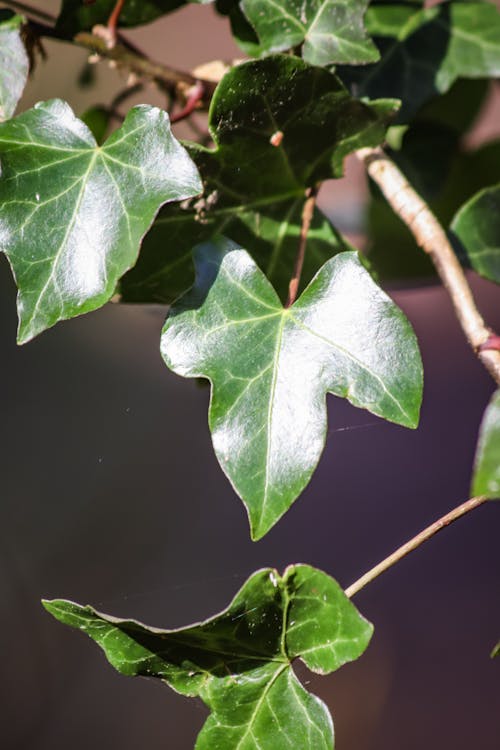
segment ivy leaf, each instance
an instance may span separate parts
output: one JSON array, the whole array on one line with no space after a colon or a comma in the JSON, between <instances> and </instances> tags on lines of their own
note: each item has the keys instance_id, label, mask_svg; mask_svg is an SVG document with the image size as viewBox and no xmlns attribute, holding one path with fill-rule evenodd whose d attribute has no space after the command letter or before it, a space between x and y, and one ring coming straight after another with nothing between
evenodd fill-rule
<instances>
[{"instance_id":1,"label":"ivy leaf","mask_svg":"<svg viewBox=\"0 0 500 750\"><path fill-rule=\"evenodd\" d=\"M236 750L243 747L276 750L295 747L305 750L333 750L333 726L328 710L319 699L305 690L295 676L291 662L298 657L314 672L326 674L359 657L365 651L374 629L359 613L336 582L324 573L307 565L295 565L287 568L282 577L275 570L265 569L257 572L249 578L226 610L208 621L177 630L162 630L147 627L135 621L119 619L98 613L92 608L61 600L43 602L46 609L57 619L84 632L101 646L111 664L121 673L130 676L142 675L161 679L181 694L200 697L212 711L197 739L196 750Z\"/></svg>"},{"instance_id":2,"label":"ivy leaf","mask_svg":"<svg viewBox=\"0 0 500 750\"><path fill-rule=\"evenodd\" d=\"M305 0L299 4L294 0L278 0L274 3L267 0L242 0L240 6L251 24L255 29L262 48L266 53L282 51L302 45L302 56L309 63L322 66L341 63L354 65L372 63L379 59L379 54L375 45L368 37L364 28L363 19L369 0Z\"/></svg>"},{"instance_id":3,"label":"ivy leaf","mask_svg":"<svg viewBox=\"0 0 500 750\"><path fill-rule=\"evenodd\" d=\"M29 71L29 60L21 36L21 29L24 19L19 16L13 16L7 15L0 11L0 122L8 119L13 115L26 83Z\"/></svg>"},{"instance_id":4,"label":"ivy leaf","mask_svg":"<svg viewBox=\"0 0 500 750\"><path fill-rule=\"evenodd\" d=\"M290 273L283 274L281 269L290 268L293 238L299 232L299 216L306 189L322 180L342 176L344 158L359 147L377 145L383 140L387 124L397 109L397 102L386 100L368 103L353 98L335 75L290 56L278 55L237 66L228 72L217 88L209 111L209 129L215 144L215 149L192 147L190 153L204 179L204 196L191 206L174 206L163 209L152 231L146 238L137 267L124 279L121 289L124 301L146 301L150 289L157 301L169 302L192 284L191 248L198 242L209 239L215 233L223 233L242 243L252 234L251 248L255 259L276 285L278 293L284 300ZM313 247L304 276L308 281L326 258L348 246L332 228L327 227L323 215L316 213L311 236ZM321 226L321 239L316 235Z\"/></svg>"},{"instance_id":5,"label":"ivy leaf","mask_svg":"<svg viewBox=\"0 0 500 750\"><path fill-rule=\"evenodd\" d=\"M116 0L99 0L86 4L79 0L63 0L56 26L57 30L65 34L72 35L84 30L91 30L94 25L106 24L116 4ZM119 23L120 27L131 27L148 23L186 4L186 0L127 0L120 15Z\"/></svg>"},{"instance_id":6,"label":"ivy leaf","mask_svg":"<svg viewBox=\"0 0 500 750\"><path fill-rule=\"evenodd\" d=\"M171 134L167 114L158 109L142 105L131 110L122 126L100 148L88 129L64 102L56 100L41 104L0 126L0 155L2 166L0 182L0 247L8 257L18 285L19 343L24 343L56 322L98 308L112 297L118 280L136 261L141 241L162 203L192 196L202 190L197 171L187 154Z\"/></svg>"},{"instance_id":7,"label":"ivy leaf","mask_svg":"<svg viewBox=\"0 0 500 750\"><path fill-rule=\"evenodd\" d=\"M494 648L492 651L491 655L491 659L500 655L500 641Z\"/></svg>"},{"instance_id":8,"label":"ivy leaf","mask_svg":"<svg viewBox=\"0 0 500 750\"><path fill-rule=\"evenodd\" d=\"M500 184L481 190L459 210L452 221L451 229L460 242L470 266L482 276L490 280L500 283Z\"/></svg>"},{"instance_id":9,"label":"ivy leaf","mask_svg":"<svg viewBox=\"0 0 500 750\"><path fill-rule=\"evenodd\" d=\"M304 199L300 197L251 210L217 215L202 224L176 210L164 210L145 239L137 264L121 280L120 291L122 302L170 304L192 285L194 277L192 250L195 245L223 231L241 246L252 247L252 257L271 282L282 300L286 300L291 272L297 251L301 227L301 216ZM335 254L352 248L345 238L340 235L320 210L315 209L308 236L307 252L301 277L300 290L304 288L324 262ZM166 241L171 248L171 252L165 253Z\"/></svg>"},{"instance_id":10,"label":"ivy leaf","mask_svg":"<svg viewBox=\"0 0 500 750\"><path fill-rule=\"evenodd\" d=\"M401 99L403 103L398 120L407 122L427 100L438 94L445 93L458 78L486 78L500 76L500 13L494 5L488 2L445 2L430 8L416 10L415 6L391 4L371 6L366 16L366 25L369 33L373 35L381 53L381 60L374 65L363 69L345 69L343 78L355 84L358 95L371 97L388 96Z\"/></svg>"},{"instance_id":11,"label":"ivy leaf","mask_svg":"<svg viewBox=\"0 0 500 750\"><path fill-rule=\"evenodd\" d=\"M160 349L168 367L186 377L207 377L212 385L209 421L215 451L221 466L247 508L253 539L261 538L275 524L308 483L323 450L326 434L326 392L332 393L389 420L413 428L417 425L422 392L422 369L416 338L405 316L375 284L354 253L342 252L326 263L292 307L285 310L272 287L247 253L226 239L219 240L196 247L195 260L197 274L195 286L173 306L164 328Z\"/></svg>"},{"instance_id":12,"label":"ivy leaf","mask_svg":"<svg viewBox=\"0 0 500 750\"><path fill-rule=\"evenodd\" d=\"M476 454L472 489L473 495L483 495L492 499L500 499L500 388L494 394L485 412L481 426Z\"/></svg>"}]
</instances>

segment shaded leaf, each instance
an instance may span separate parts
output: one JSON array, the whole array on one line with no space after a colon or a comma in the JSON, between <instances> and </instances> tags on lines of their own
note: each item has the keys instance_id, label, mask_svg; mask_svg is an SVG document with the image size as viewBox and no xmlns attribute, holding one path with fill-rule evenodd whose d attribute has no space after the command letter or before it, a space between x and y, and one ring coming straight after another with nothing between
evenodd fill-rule
<instances>
[{"instance_id":1,"label":"shaded leaf","mask_svg":"<svg viewBox=\"0 0 500 750\"><path fill-rule=\"evenodd\" d=\"M88 127L98 144L102 144L104 141L109 128L112 116L110 110L103 106L97 105L86 110L81 116L82 122Z\"/></svg>"},{"instance_id":2,"label":"shaded leaf","mask_svg":"<svg viewBox=\"0 0 500 750\"><path fill-rule=\"evenodd\" d=\"M201 697L212 711L198 738L195 750L236 750L240 748L271 750L299 747L303 750L333 750L333 726L328 710L320 700L306 691L296 678L291 665L292 659L299 658L312 670L322 674L329 673L360 656L368 645L373 629L347 598L338 584L326 574L307 565L295 565L287 568L282 577L273 569L260 570L248 579L227 609L210 620L178 630L162 630L147 627L135 621L119 619L98 613L92 608L60 600L44 602L45 608L60 621L83 631L101 646L111 664L121 673L130 676L140 675L159 678L184 695Z\"/></svg>"},{"instance_id":3,"label":"shaded leaf","mask_svg":"<svg viewBox=\"0 0 500 750\"><path fill-rule=\"evenodd\" d=\"M364 27L363 19L369 0L305 0L301 3L294 0L278 0L274 3L267 0L242 0L240 6L256 32L263 50L268 53L287 50L302 44L302 57L309 63L322 66L336 63L353 64L351 65L372 63L379 59L377 48L368 37Z\"/></svg>"},{"instance_id":4,"label":"shaded leaf","mask_svg":"<svg viewBox=\"0 0 500 750\"><path fill-rule=\"evenodd\" d=\"M212 385L209 421L215 451L221 466L247 508L253 539L261 538L285 512L308 483L320 457L326 439L326 392L332 393L387 419L412 428L417 425L422 392L422 368L417 342L407 319L391 300L376 286L355 253L343 252L326 263L292 307L284 309L272 287L247 253L227 240L221 239L198 247L195 252L196 285L172 307L163 330L161 352L169 368L186 377L207 377Z\"/></svg>"},{"instance_id":5,"label":"shaded leaf","mask_svg":"<svg viewBox=\"0 0 500 750\"><path fill-rule=\"evenodd\" d=\"M488 78L500 75L500 13L494 5L488 2L440 3L434 7L418 10L412 5L378 5L370 7L366 17L366 26L379 47L381 58L375 65L360 69L344 69L341 76L355 85L358 94L371 97L390 96L403 101L398 121L407 122L427 100L436 95L447 91L457 78Z\"/></svg>"},{"instance_id":6,"label":"shaded leaf","mask_svg":"<svg viewBox=\"0 0 500 750\"><path fill-rule=\"evenodd\" d=\"M56 28L63 33L70 35L75 34L79 31L90 30L97 24L106 24L116 4L116 0L98 0L87 4L79 0L63 0L60 13L57 21ZM123 27L131 27L148 23L186 4L186 0L127 0L120 15L119 25Z\"/></svg>"},{"instance_id":7,"label":"shaded leaf","mask_svg":"<svg viewBox=\"0 0 500 750\"><path fill-rule=\"evenodd\" d=\"M475 461L472 489L473 495L482 495L494 499L500 499L500 388L494 394L485 412L480 429Z\"/></svg>"},{"instance_id":8,"label":"shaded leaf","mask_svg":"<svg viewBox=\"0 0 500 750\"><path fill-rule=\"evenodd\" d=\"M500 283L500 184L482 190L464 205L456 214L451 224L451 230L458 239L465 254L468 264L482 276L490 280Z\"/></svg>"},{"instance_id":9,"label":"shaded leaf","mask_svg":"<svg viewBox=\"0 0 500 750\"><path fill-rule=\"evenodd\" d=\"M500 641L494 648L491 653L491 657L493 658L499 656L500 654Z\"/></svg>"},{"instance_id":10,"label":"shaded leaf","mask_svg":"<svg viewBox=\"0 0 500 750\"><path fill-rule=\"evenodd\" d=\"M171 302L178 292L187 289L192 279L190 252L193 245L219 232L243 243L251 232L253 239L248 245L262 269L268 272L281 297L285 300L291 265L293 238L298 232L300 208L307 188L322 180L341 176L345 156L360 147L378 144L383 140L387 123L398 107L392 100L364 103L352 97L337 78L324 69L311 66L297 58L281 55L240 65L228 72L217 88L209 114L210 131L216 145L214 149L191 147L190 152L204 179L204 197L191 206L166 207L145 241L137 267L124 279L121 290L124 300L147 301L148 288L152 290L156 301ZM310 279L325 259L347 246L320 213L315 214L311 246L304 278ZM281 134L279 145L273 145L271 141L276 133Z\"/></svg>"},{"instance_id":11,"label":"shaded leaf","mask_svg":"<svg viewBox=\"0 0 500 750\"><path fill-rule=\"evenodd\" d=\"M19 16L11 16L0 10L0 122L8 119L13 115L26 83L29 71L29 62L27 53L21 37L21 30L23 18Z\"/></svg>"},{"instance_id":12,"label":"shaded leaf","mask_svg":"<svg viewBox=\"0 0 500 750\"><path fill-rule=\"evenodd\" d=\"M41 104L0 126L0 153L2 168L0 183L0 247L8 257L18 285L19 342L23 343L57 322L97 308L110 299L120 276L135 263L141 240L162 203L191 196L202 190L196 168L171 133L167 115L159 109L143 106L132 109L121 128L113 133L104 146L98 147L92 134L64 102L55 100Z\"/></svg>"}]
</instances>

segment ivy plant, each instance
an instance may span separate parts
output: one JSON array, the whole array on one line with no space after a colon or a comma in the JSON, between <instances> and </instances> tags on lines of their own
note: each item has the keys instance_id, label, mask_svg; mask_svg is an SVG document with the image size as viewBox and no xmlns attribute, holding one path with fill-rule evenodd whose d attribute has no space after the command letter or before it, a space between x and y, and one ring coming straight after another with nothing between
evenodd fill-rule
<instances>
[{"instance_id":1,"label":"ivy plant","mask_svg":"<svg viewBox=\"0 0 500 750\"><path fill-rule=\"evenodd\" d=\"M180 376L209 380L211 391L208 419L216 458L247 511L252 539L264 537L306 488L320 460L327 434L327 394L335 394L383 419L416 430L424 391L422 363L413 326L383 288L387 280L413 284L432 273L444 284L467 342L497 387L481 419L475 463L471 471L471 496L345 589L325 573L304 564L292 564L281 574L272 568L254 572L225 610L209 620L176 630L162 630L111 616L66 600L43 601L46 610L58 620L91 636L119 673L157 678L183 695L201 697L211 712L196 741L197 750L333 750L334 732L329 709L300 683L292 666L297 659L320 675L332 672L363 655L374 629L349 600L380 574L447 525L500 494L500 338L483 319L469 286L468 274L475 271L494 283L500 283L500 149L498 141L467 151L465 138L488 96L490 81L500 75L500 13L492 3L454 0L425 8L418 1L348 0L220 0L214 6L249 59L222 66L215 77L159 63L133 46L126 30L155 20L186 4L181 0L63 0L57 17L22 3L4 1L0 17L0 249L10 262L18 294L18 344L24 344L53 325L116 301L169 306L158 344L166 366ZM26 110L20 102L30 69L37 65L45 37L85 48L93 62L112 63L133 76L110 104L75 114L66 102L53 98ZM342 179L348 155L357 157L371 179L367 248L362 254L316 205L324 181ZM163 96L164 108L143 104L126 111L126 102L152 82ZM191 124L197 137L180 142L174 128L180 120Z\"/></svg>"}]
</instances>

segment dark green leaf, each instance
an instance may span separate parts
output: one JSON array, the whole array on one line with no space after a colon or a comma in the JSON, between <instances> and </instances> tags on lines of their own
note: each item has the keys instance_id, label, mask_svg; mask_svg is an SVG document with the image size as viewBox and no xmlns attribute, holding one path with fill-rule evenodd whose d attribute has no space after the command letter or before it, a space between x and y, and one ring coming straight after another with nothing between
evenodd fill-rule
<instances>
[{"instance_id":1,"label":"dark green leaf","mask_svg":"<svg viewBox=\"0 0 500 750\"><path fill-rule=\"evenodd\" d=\"M102 144L104 141L110 125L111 119L111 114L109 110L102 106L97 105L86 110L81 116L82 122L88 127L98 144Z\"/></svg>"},{"instance_id":2,"label":"dark green leaf","mask_svg":"<svg viewBox=\"0 0 500 750\"><path fill-rule=\"evenodd\" d=\"M235 750L239 749L284 750L293 747L302 750L333 750L333 725L326 706L303 688L294 674L291 662L298 657L313 671L326 674L359 657L368 645L373 629L347 598L338 584L326 574L307 565L296 565L288 567L282 577L273 569L259 570L246 582L227 609L215 617L202 623L178 630L162 630L147 627L135 621L122 620L98 613L92 608L60 600L44 602L45 608L57 619L86 633L102 647L110 663L121 673L130 676L140 675L159 678L184 695L201 697L212 712L198 737L195 750Z\"/></svg>"},{"instance_id":3,"label":"dark green leaf","mask_svg":"<svg viewBox=\"0 0 500 750\"><path fill-rule=\"evenodd\" d=\"M242 11L238 0L216 0L215 6L218 13L229 18L231 26L231 31L235 40L248 57L260 57L264 52L254 29L249 22Z\"/></svg>"},{"instance_id":4,"label":"dark green leaf","mask_svg":"<svg viewBox=\"0 0 500 750\"><path fill-rule=\"evenodd\" d=\"M366 16L366 25L370 34L374 36L381 54L381 60L374 65L363 69L348 69L344 71L345 79L354 83L358 94L372 97L387 96L401 99L403 103L399 117L399 121L408 121L429 98L447 91L458 77L475 78L495 77L500 75L500 12L490 2L442 3L431 8L417 10L410 5L377 5L370 8Z\"/></svg>"},{"instance_id":5,"label":"dark green leaf","mask_svg":"<svg viewBox=\"0 0 500 750\"><path fill-rule=\"evenodd\" d=\"M472 489L473 495L482 495L494 499L500 499L500 388L494 394L485 412L480 430L476 455Z\"/></svg>"},{"instance_id":6,"label":"dark green leaf","mask_svg":"<svg viewBox=\"0 0 500 750\"><path fill-rule=\"evenodd\" d=\"M71 35L83 30L91 30L96 24L106 24L116 4L116 0L98 0L87 4L79 0L63 0L60 13L57 22L57 29L66 34ZM124 27L131 27L148 23L186 4L186 0L127 0L120 15L119 24Z\"/></svg>"},{"instance_id":7,"label":"dark green leaf","mask_svg":"<svg viewBox=\"0 0 500 750\"><path fill-rule=\"evenodd\" d=\"M273 288L246 252L225 239L199 246L194 253L197 275L195 286L173 306L163 331L161 351L168 366L183 377L208 377L213 387L209 419L215 451L221 466L247 508L253 539L261 538L285 512L308 483L323 451L326 434L326 392L330 392L391 421L410 427L417 425L422 392L422 368L417 342L408 321L392 301L376 286L354 252L341 253L326 263L292 307L284 309Z\"/></svg>"},{"instance_id":8,"label":"dark green leaf","mask_svg":"<svg viewBox=\"0 0 500 750\"><path fill-rule=\"evenodd\" d=\"M296 58L282 55L240 65L230 71L218 86L209 112L210 130L216 146L213 150L193 146L189 151L205 181L204 198L190 207L169 207L163 210L153 230L146 239L137 268L124 279L121 290L125 301L149 301L150 290L156 301L170 302L177 293L188 288L192 276L190 254L193 245L218 233L224 233L239 242L245 242L250 232L253 239L248 245L260 266L269 274L281 297L285 298L295 249L293 239L299 232L299 213L306 189L325 179L341 176L345 156L360 147L378 144L383 140L387 122L397 109L394 101L363 103L351 97L337 78L324 69L313 67ZM312 243L304 278L310 279L325 259L347 246L318 212L313 224Z\"/></svg>"},{"instance_id":9,"label":"dark green leaf","mask_svg":"<svg viewBox=\"0 0 500 750\"><path fill-rule=\"evenodd\" d=\"M494 648L492 651L491 656L492 658L496 657L500 655L500 641Z\"/></svg>"},{"instance_id":10,"label":"dark green leaf","mask_svg":"<svg viewBox=\"0 0 500 750\"><path fill-rule=\"evenodd\" d=\"M141 240L162 203L192 196L202 189L195 166L171 134L167 114L158 109L145 106L132 109L122 127L114 133L102 147L98 147L92 134L64 102L56 100L41 104L0 126L0 153L2 168L0 183L0 247L9 258L18 285L19 342L23 343L58 321L95 309L109 300L114 293L118 279L135 263Z\"/></svg>"},{"instance_id":11,"label":"dark green leaf","mask_svg":"<svg viewBox=\"0 0 500 750\"><path fill-rule=\"evenodd\" d=\"M368 0L305 0L301 2L294 0L278 0L274 3L267 0L243 0L240 4L244 13L256 31L263 50L268 53L287 50L302 44L302 57L311 64L323 66L337 63L352 64L361 64L372 63L379 59L377 49L366 33L363 22Z\"/></svg>"},{"instance_id":12,"label":"dark green leaf","mask_svg":"<svg viewBox=\"0 0 500 750\"><path fill-rule=\"evenodd\" d=\"M21 27L24 19L19 16L11 16L0 10L0 122L8 119L13 115L26 83L29 71L29 60L21 36Z\"/></svg>"},{"instance_id":13,"label":"dark green leaf","mask_svg":"<svg viewBox=\"0 0 500 750\"><path fill-rule=\"evenodd\" d=\"M500 184L481 191L465 204L455 216L451 225L451 230L458 239L465 254L468 264L482 276L500 284Z\"/></svg>"}]
</instances>

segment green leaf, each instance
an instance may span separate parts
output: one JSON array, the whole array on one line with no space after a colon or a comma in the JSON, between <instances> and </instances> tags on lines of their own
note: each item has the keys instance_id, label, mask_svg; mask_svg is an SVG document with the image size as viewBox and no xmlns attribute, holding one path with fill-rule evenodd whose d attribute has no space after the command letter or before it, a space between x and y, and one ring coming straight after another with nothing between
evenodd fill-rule
<instances>
[{"instance_id":1,"label":"green leaf","mask_svg":"<svg viewBox=\"0 0 500 750\"><path fill-rule=\"evenodd\" d=\"M311 66L297 58L281 55L240 65L229 71L217 88L209 114L209 129L215 143L213 150L192 146L190 153L204 178L204 197L191 206L175 206L164 209L144 244L138 265L123 281L121 292L125 301L148 301L150 292L156 301L169 302L192 283L191 248L216 233L223 233L242 243L251 235L248 246L262 269L269 275L282 299L286 299L286 291L295 252L294 239L299 233L301 208L306 189L325 179L342 176L344 157L358 148L377 145L383 140L387 123L398 106L393 100L364 103L352 97L337 78L324 69ZM327 258L348 246L317 211L313 224L312 241L304 277L308 281ZM271 142L275 134L282 135L278 145Z\"/></svg>"},{"instance_id":2,"label":"green leaf","mask_svg":"<svg viewBox=\"0 0 500 750\"><path fill-rule=\"evenodd\" d=\"M8 119L13 115L26 83L29 71L29 60L21 36L21 29L24 19L19 16L10 16L0 10L0 122Z\"/></svg>"},{"instance_id":3,"label":"green leaf","mask_svg":"<svg viewBox=\"0 0 500 750\"><path fill-rule=\"evenodd\" d=\"M273 569L260 570L248 579L227 609L208 621L177 630L162 630L147 627L135 621L119 619L98 613L92 608L60 600L43 602L46 609L57 619L84 632L101 646L111 664L121 673L130 676L140 675L161 679L181 694L201 697L212 712L198 737L195 750L234 750L240 749L283 750L291 747L303 750L333 750L333 726L328 710L322 702L303 688L294 673L291 662L298 657L314 672L326 674L359 657L368 645L374 628L359 613L336 582L324 573L307 565L295 565L287 568L282 577Z\"/></svg>"},{"instance_id":4,"label":"green leaf","mask_svg":"<svg viewBox=\"0 0 500 750\"><path fill-rule=\"evenodd\" d=\"M458 239L470 266L482 276L490 280L500 283L500 184L481 190L457 212L451 224L451 230Z\"/></svg>"},{"instance_id":5,"label":"green leaf","mask_svg":"<svg viewBox=\"0 0 500 750\"><path fill-rule=\"evenodd\" d=\"M81 116L81 120L90 130L99 145L105 141L106 135L110 126L111 118L111 113L105 106L96 105L86 110Z\"/></svg>"},{"instance_id":6,"label":"green leaf","mask_svg":"<svg viewBox=\"0 0 500 750\"><path fill-rule=\"evenodd\" d=\"M86 4L80 0L63 0L60 13L55 27L64 34L72 35L83 30L90 30L97 24L106 24L116 4L116 0L99 0ZM131 27L148 23L186 4L186 0L127 0L120 15L119 23L120 27Z\"/></svg>"},{"instance_id":7,"label":"green leaf","mask_svg":"<svg viewBox=\"0 0 500 750\"><path fill-rule=\"evenodd\" d=\"M418 11L410 5L377 5L370 8L366 16L366 25L369 33L374 36L381 54L381 60L374 65L363 69L345 69L343 77L355 84L358 95L374 97L387 96L401 99L403 103L398 120L407 122L427 100L440 93L445 93L458 78L488 78L500 75L500 13L494 5L488 2L448 2Z\"/></svg>"},{"instance_id":8,"label":"green leaf","mask_svg":"<svg viewBox=\"0 0 500 750\"><path fill-rule=\"evenodd\" d=\"M494 499L500 499L500 388L494 394L485 412L480 429L476 454L472 490L473 495L482 495Z\"/></svg>"},{"instance_id":9,"label":"green leaf","mask_svg":"<svg viewBox=\"0 0 500 750\"><path fill-rule=\"evenodd\" d=\"M302 44L302 57L309 63L322 66L336 63L353 64L363 64L372 63L379 59L377 48L367 36L363 22L368 0L305 0L301 2L294 0L278 0L272 3L267 0L242 0L240 6L256 32L263 50L268 53L287 50Z\"/></svg>"},{"instance_id":10,"label":"green leaf","mask_svg":"<svg viewBox=\"0 0 500 750\"><path fill-rule=\"evenodd\" d=\"M407 319L391 300L376 286L354 252L341 253L326 263L292 307L284 309L276 293L249 255L228 240L220 239L195 249L196 282L193 288L174 305L163 329L161 352L169 368L186 377L206 377L213 384L209 420L215 451L221 466L247 508L253 539L261 538L285 512L308 483L320 457L326 437L326 392L332 393L389 420L410 427L417 427L422 391L422 368L417 342Z\"/></svg>"},{"instance_id":11,"label":"green leaf","mask_svg":"<svg viewBox=\"0 0 500 750\"><path fill-rule=\"evenodd\" d=\"M491 659L500 655L500 641L494 648L491 653Z\"/></svg>"},{"instance_id":12,"label":"green leaf","mask_svg":"<svg viewBox=\"0 0 500 750\"><path fill-rule=\"evenodd\" d=\"M24 343L56 322L98 308L112 297L118 280L136 261L141 240L163 202L187 198L201 191L201 184L195 167L184 150L171 134L167 115L159 109L143 106L131 110L122 126L100 148L88 129L64 102L56 100L41 104L0 126L0 155L2 166L0 182L0 247L8 257L18 285L19 342Z\"/></svg>"}]
</instances>

